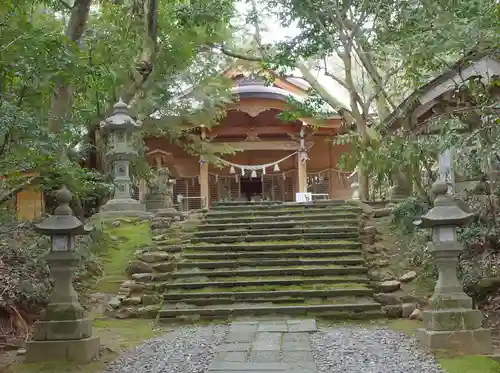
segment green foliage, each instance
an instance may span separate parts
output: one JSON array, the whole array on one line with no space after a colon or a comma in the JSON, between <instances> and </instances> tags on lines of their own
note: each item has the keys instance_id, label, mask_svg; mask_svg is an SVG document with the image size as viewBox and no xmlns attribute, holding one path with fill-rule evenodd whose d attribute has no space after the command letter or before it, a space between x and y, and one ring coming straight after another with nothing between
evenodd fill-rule
<instances>
[{"instance_id":1,"label":"green foliage","mask_svg":"<svg viewBox=\"0 0 500 373\"><path fill-rule=\"evenodd\" d=\"M136 116L144 121L145 134L162 134L195 152L201 151L198 139L189 133L194 127L203 124L211 127L224 112L223 104L229 100L227 79L217 77L227 60L203 46L228 38L228 20L233 13L233 1L204 0L187 2L160 1L155 16L157 27L146 24L144 10L134 2L102 2L91 10L81 38L75 44L65 36L70 12L60 1L27 0L23 1L5 1L0 4L0 122L0 175L11 175L23 170L43 171L43 191L51 191L55 185L65 183L82 201L102 199L110 187L101 177L80 166L96 149L94 132L100 121L110 114L111 107L123 93L128 101L132 99ZM64 96L54 97L54 90L56 86L70 87ZM150 115L159 112L163 114L161 120L150 121ZM151 45L151 32L158 34L156 46ZM55 120L62 122L55 131L49 124ZM153 68L146 77L140 67ZM190 89L189 99L178 99Z\"/></svg>"},{"instance_id":2,"label":"green foliage","mask_svg":"<svg viewBox=\"0 0 500 373\"><path fill-rule=\"evenodd\" d=\"M395 206L392 212L392 223L401 233L405 235L413 233L417 229L414 223L423 215L429 210L429 206L428 202L417 197L411 197L406 199L402 202Z\"/></svg>"}]
</instances>

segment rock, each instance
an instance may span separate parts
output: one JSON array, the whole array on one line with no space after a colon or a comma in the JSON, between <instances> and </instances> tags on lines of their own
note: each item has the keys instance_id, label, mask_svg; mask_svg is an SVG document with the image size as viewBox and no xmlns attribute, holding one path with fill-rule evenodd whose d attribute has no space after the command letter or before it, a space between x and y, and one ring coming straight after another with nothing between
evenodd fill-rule
<instances>
[{"instance_id":1,"label":"rock","mask_svg":"<svg viewBox=\"0 0 500 373\"><path fill-rule=\"evenodd\" d=\"M383 305L398 305L402 303L402 302L399 296L395 294L379 293L378 293L373 296L375 300L379 303Z\"/></svg>"},{"instance_id":2,"label":"rock","mask_svg":"<svg viewBox=\"0 0 500 373\"><path fill-rule=\"evenodd\" d=\"M158 315L157 314L161 307L157 305L147 305L149 306L139 307L136 311L136 313L137 317L146 318L154 318Z\"/></svg>"},{"instance_id":3,"label":"rock","mask_svg":"<svg viewBox=\"0 0 500 373\"><path fill-rule=\"evenodd\" d=\"M380 281L382 280L381 276L381 272L379 270L372 268L370 268L367 274L369 278L370 279L374 281Z\"/></svg>"},{"instance_id":4,"label":"rock","mask_svg":"<svg viewBox=\"0 0 500 373\"><path fill-rule=\"evenodd\" d=\"M130 298L125 298L122 303L125 305L137 305L141 304L141 297L128 297Z\"/></svg>"},{"instance_id":5,"label":"rock","mask_svg":"<svg viewBox=\"0 0 500 373\"><path fill-rule=\"evenodd\" d=\"M388 216L391 214L391 209L389 208L379 208L374 210L374 217L376 218Z\"/></svg>"},{"instance_id":6,"label":"rock","mask_svg":"<svg viewBox=\"0 0 500 373\"><path fill-rule=\"evenodd\" d=\"M382 311L385 313L388 318L400 318L402 315L402 306L400 305L387 305L382 307Z\"/></svg>"},{"instance_id":7,"label":"rock","mask_svg":"<svg viewBox=\"0 0 500 373\"><path fill-rule=\"evenodd\" d=\"M382 269L384 270L381 270L381 277L380 281L384 282L387 281L394 280L395 278L394 274L390 270L386 269Z\"/></svg>"},{"instance_id":8,"label":"rock","mask_svg":"<svg viewBox=\"0 0 500 373\"><path fill-rule=\"evenodd\" d=\"M374 226L366 226L363 230L365 234L372 235L376 235L377 233L377 228Z\"/></svg>"},{"instance_id":9,"label":"rock","mask_svg":"<svg viewBox=\"0 0 500 373\"><path fill-rule=\"evenodd\" d=\"M130 288L137 283L133 280L127 280L125 281L121 284L122 289L123 288Z\"/></svg>"},{"instance_id":10,"label":"rock","mask_svg":"<svg viewBox=\"0 0 500 373\"><path fill-rule=\"evenodd\" d=\"M156 305L162 302L163 298L160 294L147 294L142 296L142 304L146 306L149 305Z\"/></svg>"},{"instance_id":11,"label":"rock","mask_svg":"<svg viewBox=\"0 0 500 373\"><path fill-rule=\"evenodd\" d=\"M120 226L121 225L121 221L117 220L117 221L112 222L112 227L116 227L115 228Z\"/></svg>"},{"instance_id":12,"label":"rock","mask_svg":"<svg viewBox=\"0 0 500 373\"><path fill-rule=\"evenodd\" d=\"M159 234L161 235L157 235L152 238L153 241L160 241L164 239L165 239L165 235L163 234Z\"/></svg>"},{"instance_id":13,"label":"rock","mask_svg":"<svg viewBox=\"0 0 500 373\"><path fill-rule=\"evenodd\" d=\"M412 313L410 314L409 318L412 320L422 320L422 311L417 308L418 309L414 309Z\"/></svg>"},{"instance_id":14,"label":"rock","mask_svg":"<svg viewBox=\"0 0 500 373\"><path fill-rule=\"evenodd\" d=\"M390 261L386 259L381 259L377 261L376 264L379 267L388 267L390 265Z\"/></svg>"},{"instance_id":15,"label":"rock","mask_svg":"<svg viewBox=\"0 0 500 373\"><path fill-rule=\"evenodd\" d=\"M405 283L409 282L413 280L417 277L417 273L414 271L410 271L402 275L399 279L399 281Z\"/></svg>"},{"instance_id":16,"label":"rock","mask_svg":"<svg viewBox=\"0 0 500 373\"><path fill-rule=\"evenodd\" d=\"M365 248L364 247L365 252L372 254L374 254L378 252L376 246L371 246L373 245L369 246Z\"/></svg>"},{"instance_id":17,"label":"rock","mask_svg":"<svg viewBox=\"0 0 500 373\"><path fill-rule=\"evenodd\" d=\"M127 275L132 276L133 274L140 273L150 273L154 272L154 270L151 266L151 265L145 262L138 260L133 260L131 261L130 261L126 269L126 271Z\"/></svg>"},{"instance_id":18,"label":"rock","mask_svg":"<svg viewBox=\"0 0 500 373\"><path fill-rule=\"evenodd\" d=\"M108 303L109 306L113 309L118 309L121 305L121 301L117 298L119 297L113 297Z\"/></svg>"},{"instance_id":19,"label":"rock","mask_svg":"<svg viewBox=\"0 0 500 373\"><path fill-rule=\"evenodd\" d=\"M132 279L134 280L141 281L151 281L152 277L152 274L148 273L135 273L132 275Z\"/></svg>"},{"instance_id":20,"label":"rock","mask_svg":"<svg viewBox=\"0 0 500 373\"><path fill-rule=\"evenodd\" d=\"M416 308L415 304L411 303L404 303L402 306L402 317L405 318L409 318L410 316Z\"/></svg>"},{"instance_id":21,"label":"rock","mask_svg":"<svg viewBox=\"0 0 500 373\"><path fill-rule=\"evenodd\" d=\"M401 285L401 284L399 281L395 280L388 280L390 281L385 281L380 284L380 285L382 292L387 293L391 293L400 289Z\"/></svg>"},{"instance_id":22,"label":"rock","mask_svg":"<svg viewBox=\"0 0 500 373\"><path fill-rule=\"evenodd\" d=\"M114 312L106 314L113 317L114 317L118 319L124 319L132 317L132 312L131 314L130 309L121 309Z\"/></svg>"},{"instance_id":23,"label":"rock","mask_svg":"<svg viewBox=\"0 0 500 373\"><path fill-rule=\"evenodd\" d=\"M152 265L155 271L162 272L170 272L174 270L175 268L175 263L173 262L167 262L163 263L157 263Z\"/></svg>"},{"instance_id":24,"label":"rock","mask_svg":"<svg viewBox=\"0 0 500 373\"><path fill-rule=\"evenodd\" d=\"M144 252L140 255L139 259L147 263L151 263L160 262L168 260L171 256L167 253L163 252Z\"/></svg>"},{"instance_id":25,"label":"rock","mask_svg":"<svg viewBox=\"0 0 500 373\"><path fill-rule=\"evenodd\" d=\"M22 348L17 350L17 355L20 356L24 356L26 353L26 349Z\"/></svg>"}]
</instances>

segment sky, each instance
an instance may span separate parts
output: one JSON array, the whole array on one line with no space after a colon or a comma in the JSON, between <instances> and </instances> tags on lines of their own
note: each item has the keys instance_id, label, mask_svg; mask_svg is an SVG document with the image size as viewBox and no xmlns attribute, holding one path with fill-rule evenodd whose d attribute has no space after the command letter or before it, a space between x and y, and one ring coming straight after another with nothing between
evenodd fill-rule
<instances>
[{"instance_id":1,"label":"sky","mask_svg":"<svg viewBox=\"0 0 500 373\"><path fill-rule=\"evenodd\" d=\"M260 18L263 24L261 36L264 43L275 43L296 36L299 32L299 28L295 26L284 28L278 19L270 15ZM318 78L319 82L332 94L340 101L348 107L350 106L349 102L350 102L348 91L332 79L328 77L321 71L315 71L314 73ZM237 5L237 10L241 13L247 12L251 9L249 4L245 1L239 1ZM266 7L265 2L258 0L258 7ZM337 57L338 65L337 69L341 73L342 71L341 64ZM300 76L300 72L296 71L295 70L294 75Z\"/></svg>"}]
</instances>

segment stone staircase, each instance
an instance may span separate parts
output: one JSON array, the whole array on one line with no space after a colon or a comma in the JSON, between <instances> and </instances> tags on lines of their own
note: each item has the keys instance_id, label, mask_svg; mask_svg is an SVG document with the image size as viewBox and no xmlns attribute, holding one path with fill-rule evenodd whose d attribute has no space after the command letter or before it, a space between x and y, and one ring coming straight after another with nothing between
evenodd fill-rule
<instances>
[{"instance_id":1,"label":"stone staircase","mask_svg":"<svg viewBox=\"0 0 500 373\"><path fill-rule=\"evenodd\" d=\"M205 214L205 219L193 234L188 245L183 245L175 270L170 274L168 282L161 284L164 289L164 305L158 316L159 321L170 321L174 319L222 318L227 319L240 316L273 315L301 316L310 315L337 318L371 318L383 316L380 305L373 300L362 253L358 230L359 208L343 202L325 201L312 204L290 204L271 202L220 202Z\"/></svg>"}]
</instances>

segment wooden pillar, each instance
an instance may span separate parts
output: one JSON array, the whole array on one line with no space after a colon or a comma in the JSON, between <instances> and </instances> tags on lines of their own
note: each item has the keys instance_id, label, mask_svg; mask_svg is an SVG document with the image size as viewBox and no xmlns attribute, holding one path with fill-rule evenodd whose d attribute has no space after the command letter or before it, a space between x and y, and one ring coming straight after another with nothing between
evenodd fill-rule
<instances>
[{"instance_id":1,"label":"wooden pillar","mask_svg":"<svg viewBox=\"0 0 500 373\"><path fill-rule=\"evenodd\" d=\"M200 158L200 185L201 207L204 208L208 208L209 204L209 187L208 162L207 162L202 158Z\"/></svg>"},{"instance_id":2,"label":"wooden pillar","mask_svg":"<svg viewBox=\"0 0 500 373\"><path fill-rule=\"evenodd\" d=\"M161 155L155 155L154 157L157 171L159 171L161 169L162 165L162 159Z\"/></svg>"},{"instance_id":3,"label":"wooden pillar","mask_svg":"<svg viewBox=\"0 0 500 373\"><path fill-rule=\"evenodd\" d=\"M304 121L300 133L300 147L297 156L298 163L297 167L298 173L298 192L303 193L307 192L307 150L305 144L305 132L307 125Z\"/></svg>"},{"instance_id":4,"label":"wooden pillar","mask_svg":"<svg viewBox=\"0 0 500 373\"><path fill-rule=\"evenodd\" d=\"M306 155L299 152L298 155L298 167L297 165L298 173L298 191L299 193L303 193L307 192L307 164Z\"/></svg>"}]
</instances>

